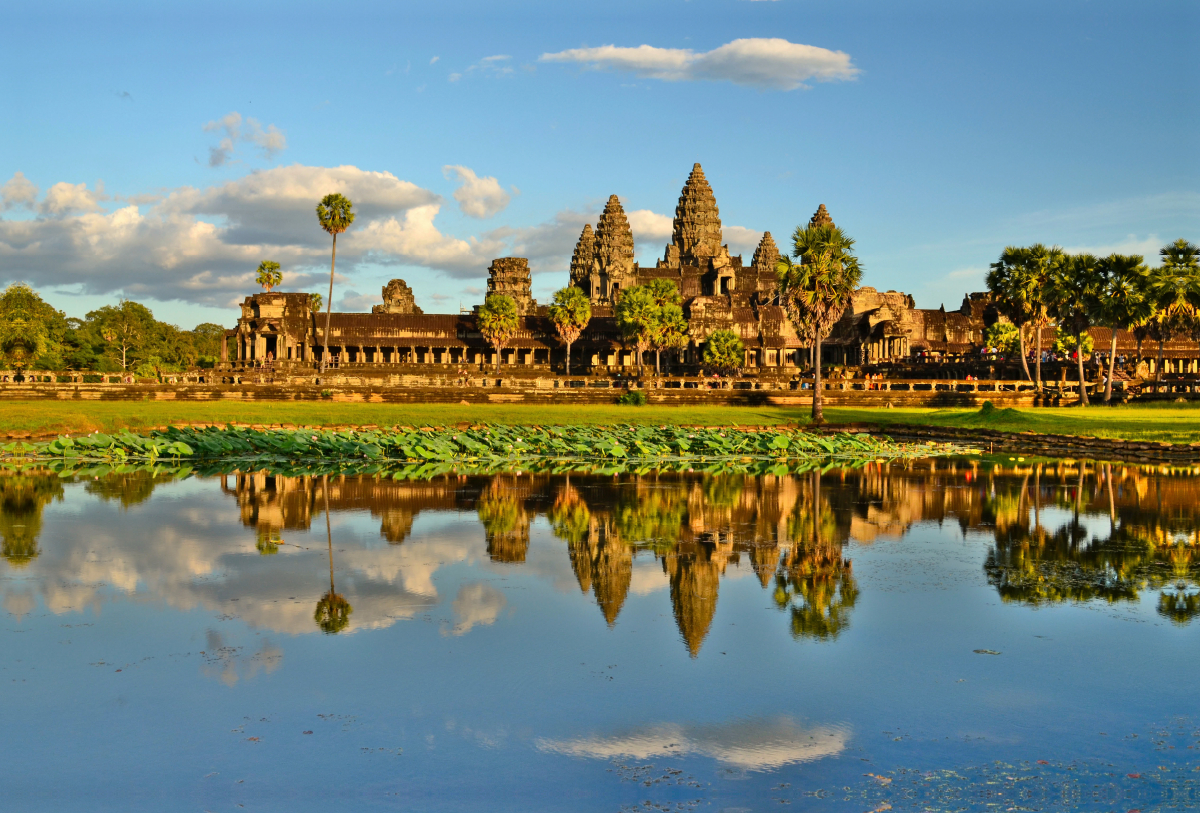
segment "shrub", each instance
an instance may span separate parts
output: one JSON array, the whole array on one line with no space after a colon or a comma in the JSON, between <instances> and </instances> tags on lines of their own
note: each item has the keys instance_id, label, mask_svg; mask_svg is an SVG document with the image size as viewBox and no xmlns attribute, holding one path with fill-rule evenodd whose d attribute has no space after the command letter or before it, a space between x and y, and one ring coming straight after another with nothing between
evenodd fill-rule
<instances>
[{"instance_id":1,"label":"shrub","mask_svg":"<svg viewBox=\"0 0 1200 813\"><path fill-rule=\"evenodd\" d=\"M640 390L630 390L618 398L617 403L621 405L642 406L647 403L647 398L644 392Z\"/></svg>"}]
</instances>

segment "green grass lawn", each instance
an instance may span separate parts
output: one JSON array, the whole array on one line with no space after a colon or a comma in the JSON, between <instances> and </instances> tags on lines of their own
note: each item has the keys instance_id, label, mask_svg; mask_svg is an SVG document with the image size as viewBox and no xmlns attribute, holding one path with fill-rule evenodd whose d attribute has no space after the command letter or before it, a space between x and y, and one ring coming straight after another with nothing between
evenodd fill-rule
<instances>
[{"instance_id":1,"label":"green grass lawn","mask_svg":"<svg viewBox=\"0 0 1200 813\"><path fill-rule=\"evenodd\" d=\"M541 424L770 425L808 422L808 407L769 407L705 406L700 407L591 405L573 406L426 404L368 404L289 402L237 403L114 401L0 401L0 432L23 430L39 433L77 433L143 428L179 423L218 423L322 425L441 425L461 423ZM984 417L978 409L896 409L827 407L826 420L835 423L910 424L984 428L1181 443L1200 442L1200 405L1159 405L1076 408L999 409Z\"/></svg>"}]
</instances>

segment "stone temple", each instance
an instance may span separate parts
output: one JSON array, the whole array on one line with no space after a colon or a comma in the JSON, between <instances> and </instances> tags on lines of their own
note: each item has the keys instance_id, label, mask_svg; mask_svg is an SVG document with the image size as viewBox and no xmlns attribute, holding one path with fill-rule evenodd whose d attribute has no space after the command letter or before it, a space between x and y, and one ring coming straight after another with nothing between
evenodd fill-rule
<instances>
[{"instance_id":1,"label":"stone temple","mask_svg":"<svg viewBox=\"0 0 1200 813\"><path fill-rule=\"evenodd\" d=\"M625 345L614 322L613 305L621 290L661 277L678 285L689 327L689 345L662 355L673 373L697 373L707 337L722 328L738 333L746 348L746 367L763 375L794 376L809 363L809 348L796 333L777 301L775 263L781 253L771 233L765 232L748 263L724 244L719 208L711 186L698 162L691 170L676 204L671 243L652 267L638 264L629 221L616 194L609 198L596 224L584 226L569 262L569 283L588 294L594 317L572 348L572 374L622 373L637 365L634 349ZM415 303L412 290L403 280L393 280L382 290L382 302L369 313L333 313L330 322L330 365L340 370L353 369L367 379L413 365L440 370L493 363L495 354L477 329L474 314L425 314ZM989 315L981 295L968 296L958 311L915 309L910 295L864 287L858 292L824 346L824 362L854 365L903 359L920 350L960 352L980 343ZM308 294L273 292L246 297L237 327L226 334L222 357L226 370L268 365L302 374L320 360L325 328L325 314L312 311ZM526 258L496 258L488 268L487 291L512 297L521 316L519 332L503 351L501 363L532 371L558 371L566 355L548 318L548 308L532 298L530 268ZM809 223L833 225L832 216L821 203Z\"/></svg>"}]
</instances>

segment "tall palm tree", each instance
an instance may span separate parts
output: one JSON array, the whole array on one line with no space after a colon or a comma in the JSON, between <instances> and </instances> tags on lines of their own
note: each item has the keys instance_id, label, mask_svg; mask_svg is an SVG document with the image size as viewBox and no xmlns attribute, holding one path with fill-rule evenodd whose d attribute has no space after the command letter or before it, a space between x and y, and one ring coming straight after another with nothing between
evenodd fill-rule
<instances>
[{"instance_id":1,"label":"tall palm tree","mask_svg":"<svg viewBox=\"0 0 1200 813\"><path fill-rule=\"evenodd\" d=\"M1117 344L1117 332L1143 322L1150 314L1151 306L1144 295L1139 281L1143 278L1143 256L1113 254L1099 261L1100 284L1092 290L1088 308L1097 323L1108 327L1111 332L1108 373L1106 379L1104 402L1111 403Z\"/></svg>"},{"instance_id":2,"label":"tall palm tree","mask_svg":"<svg viewBox=\"0 0 1200 813\"><path fill-rule=\"evenodd\" d=\"M1029 298L1035 287L1030 285L1031 267L1029 249L1010 246L1005 248L997 262L991 264L986 283L1000 312L1017 328L1021 361L1026 380L1032 380L1028 365L1025 343L1025 327L1033 318L1033 305Z\"/></svg>"},{"instance_id":3,"label":"tall palm tree","mask_svg":"<svg viewBox=\"0 0 1200 813\"><path fill-rule=\"evenodd\" d=\"M648 287L639 285L621 289L615 310L616 324L627 341L632 341L637 350L639 377L644 373L644 355L651 342L658 325L660 311L653 294Z\"/></svg>"},{"instance_id":4,"label":"tall palm tree","mask_svg":"<svg viewBox=\"0 0 1200 813\"><path fill-rule=\"evenodd\" d=\"M327 367L334 272L336 260L336 243L337 235L346 231L355 219L352 202L341 194L334 193L325 196L316 207L316 212L320 226L333 237L331 264L331 270L324 337L324 342L320 368L322 375Z\"/></svg>"},{"instance_id":5,"label":"tall palm tree","mask_svg":"<svg viewBox=\"0 0 1200 813\"><path fill-rule=\"evenodd\" d=\"M549 309L549 315L560 340L566 346L566 376L570 377L570 357L571 347L591 319L591 311L589 298L581 289L572 285L559 290L554 294L553 303Z\"/></svg>"},{"instance_id":6,"label":"tall palm tree","mask_svg":"<svg viewBox=\"0 0 1200 813\"><path fill-rule=\"evenodd\" d=\"M262 261L258 267L257 271L256 282L262 286L268 294L273 287L278 286L282 280L282 275L280 271L280 263L272 261Z\"/></svg>"},{"instance_id":7,"label":"tall palm tree","mask_svg":"<svg viewBox=\"0 0 1200 813\"><path fill-rule=\"evenodd\" d=\"M852 294L858 287L862 277L862 267L853 252L854 241L839 228L827 225L810 225L794 230L792 257L800 262L794 262L788 257L781 257L776 266L780 298L796 329L808 338L813 347L814 383L812 418L814 424L824 423L821 371L821 343L844 312Z\"/></svg>"},{"instance_id":8,"label":"tall palm tree","mask_svg":"<svg viewBox=\"0 0 1200 813\"><path fill-rule=\"evenodd\" d=\"M1200 316L1200 248L1182 238L1160 249L1161 266L1147 271L1147 284L1156 307L1154 320L1158 335L1159 351L1156 379L1161 381L1165 340L1178 332L1194 326Z\"/></svg>"},{"instance_id":9,"label":"tall palm tree","mask_svg":"<svg viewBox=\"0 0 1200 813\"><path fill-rule=\"evenodd\" d=\"M504 347L517 332L519 325L519 314L512 298L502 294L492 294L487 296L477 315L477 324L482 335L494 347L496 355L495 369L498 375L500 370L501 354Z\"/></svg>"},{"instance_id":10,"label":"tall palm tree","mask_svg":"<svg viewBox=\"0 0 1200 813\"><path fill-rule=\"evenodd\" d=\"M1030 303L1035 327L1035 354L1036 387L1039 393L1043 388L1041 372L1042 340L1042 331L1050 322L1050 305L1044 295L1050 275L1064 262L1065 254L1059 246L1046 247L1038 242L1028 248L1028 275L1023 279L1026 289L1024 294Z\"/></svg>"},{"instance_id":11,"label":"tall palm tree","mask_svg":"<svg viewBox=\"0 0 1200 813\"><path fill-rule=\"evenodd\" d=\"M1090 254L1069 255L1053 269L1047 280L1044 297L1048 302L1051 312L1063 327L1075 337L1080 398L1079 405L1085 407L1089 405L1084 371L1082 335L1092 323L1094 311L1090 311L1088 306L1095 301L1097 289L1102 283L1098 259Z\"/></svg>"}]
</instances>

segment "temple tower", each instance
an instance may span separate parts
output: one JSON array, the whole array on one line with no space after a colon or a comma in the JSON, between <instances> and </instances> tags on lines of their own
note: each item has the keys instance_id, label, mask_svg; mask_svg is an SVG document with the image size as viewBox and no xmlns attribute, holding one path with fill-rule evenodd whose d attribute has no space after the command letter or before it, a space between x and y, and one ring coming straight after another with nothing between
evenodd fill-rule
<instances>
[{"instance_id":1,"label":"temple tower","mask_svg":"<svg viewBox=\"0 0 1200 813\"><path fill-rule=\"evenodd\" d=\"M594 288L591 294L593 299L614 298L617 290L635 284L633 271L634 263L634 246L632 232L622 206L617 196L611 195L599 219L595 234L595 262L598 275L598 291Z\"/></svg>"},{"instance_id":2,"label":"temple tower","mask_svg":"<svg viewBox=\"0 0 1200 813\"><path fill-rule=\"evenodd\" d=\"M780 253L769 231L764 233L753 255L752 264L755 271L760 274L768 273L775 274L775 263L780 258Z\"/></svg>"},{"instance_id":3,"label":"temple tower","mask_svg":"<svg viewBox=\"0 0 1200 813\"><path fill-rule=\"evenodd\" d=\"M667 249L666 263L673 268L681 265L702 267L711 258L718 256L722 251L722 228L714 194L706 179L700 164L696 162L683 187L675 213L672 245Z\"/></svg>"},{"instance_id":4,"label":"temple tower","mask_svg":"<svg viewBox=\"0 0 1200 813\"><path fill-rule=\"evenodd\" d=\"M595 268L595 259L596 249L595 236L590 224L585 224L574 251L570 266L570 281L572 285L580 286L589 281Z\"/></svg>"},{"instance_id":5,"label":"temple tower","mask_svg":"<svg viewBox=\"0 0 1200 813\"><path fill-rule=\"evenodd\" d=\"M823 202L810 220L809 227L827 226L832 228L836 228Z\"/></svg>"},{"instance_id":6,"label":"temple tower","mask_svg":"<svg viewBox=\"0 0 1200 813\"><path fill-rule=\"evenodd\" d=\"M487 287L487 294L502 294L508 296L516 303L518 313L523 316L536 313L537 303L531 296L531 275L527 258L496 258L488 268L489 276Z\"/></svg>"},{"instance_id":7,"label":"temple tower","mask_svg":"<svg viewBox=\"0 0 1200 813\"><path fill-rule=\"evenodd\" d=\"M415 305L415 298L412 290L403 279L392 279L382 290L383 305L374 305L371 312L380 313L418 315L423 314L422 309Z\"/></svg>"}]
</instances>

